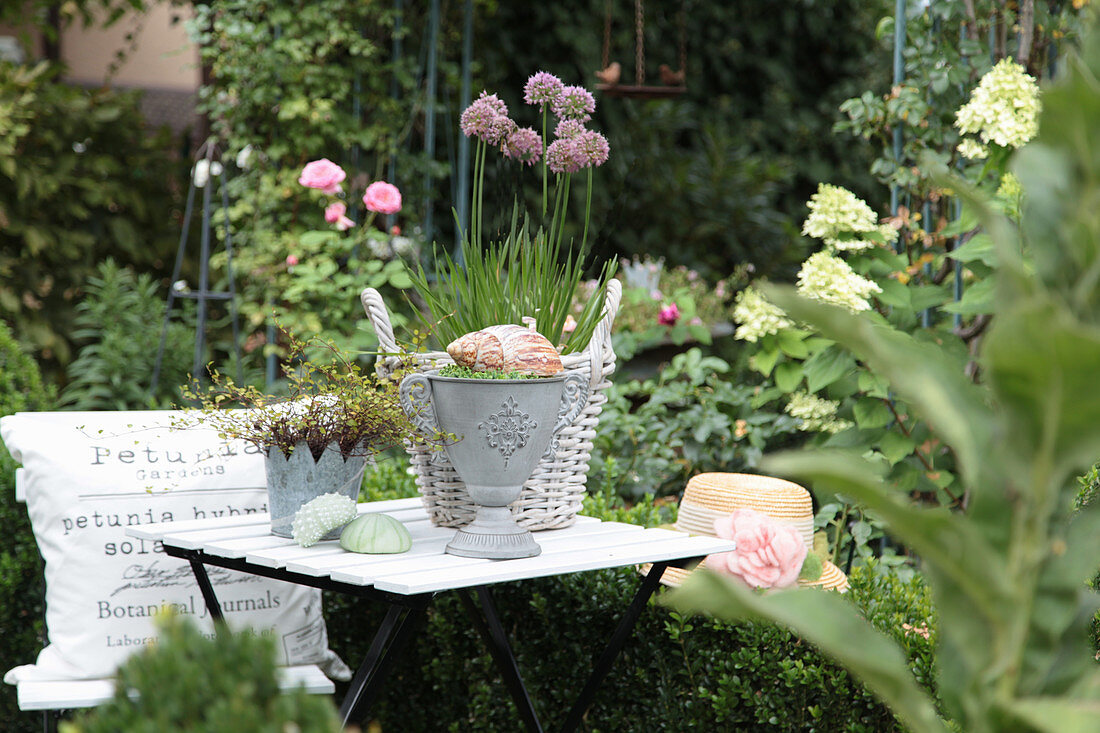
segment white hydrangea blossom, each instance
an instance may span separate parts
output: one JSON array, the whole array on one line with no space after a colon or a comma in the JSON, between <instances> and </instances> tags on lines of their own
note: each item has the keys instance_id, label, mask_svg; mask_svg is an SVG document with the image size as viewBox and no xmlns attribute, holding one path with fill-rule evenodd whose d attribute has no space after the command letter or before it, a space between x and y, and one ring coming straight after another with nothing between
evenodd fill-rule
<instances>
[{"instance_id":1,"label":"white hydrangea blossom","mask_svg":"<svg viewBox=\"0 0 1100 733\"><path fill-rule=\"evenodd\" d=\"M989 153L988 148L972 138L965 138L960 141L956 148L960 155L971 160L982 160L988 157Z\"/></svg>"},{"instance_id":2,"label":"white hydrangea blossom","mask_svg":"<svg viewBox=\"0 0 1100 733\"><path fill-rule=\"evenodd\" d=\"M828 246L838 250L859 251L875 246L873 242L862 239L858 235L874 232L881 232L876 216L871 207L848 190L838 186L822 183L807 203L810 213L803 224L802 233L823 240Z\"/></svg>"},{"instance_id":3,"label":"white hydrangea blossom","mask_svg":"<svg viewBox=\"0 0 1100 733\"><path fill-rule=\"evenodd\" d=\"M797 289L803 296L846 308L853 313L868 310L871 306L867 299L872 294L882 292L881 288L874 282L855 273L849 265L839 258L822 251L812 255L803 263L798 276Z\"/></svg>"},{"instance_id":4,"label":"white hydrangea blossom","mask_svg":"<svg viewBox=\"0 0 1100 733\"><path fill-rule=\"evenodd\" d=\"M980 81L966 104L958 110L955 125L962 133L978 134L984 143L993 143L1005 147L1018 148L1033 138L1038 130L1038 119L1041 106L1039 98L1039 88L1034 78L1026 73L1023 67L1011 59L1006 58L997 63Z\"/></svg>"},{"instance_id":5,"label":"white hydrangea blossom","mask_svg":"<svg viewBox=\"0 0 1100 733\"><path fill-rule=\"evenodd\" d=\"M755 343L763 337L793 325L780 308L770 302L756 289L750 286L739 292L736 297L733 312L733 318L739 325L735 332L735 338Z\"/></svg>"},{"instance_id":6,"label":"white hydrangea blossom","mask_svg":"<svg viewBox=\"0 0 1100 733\"><path fill-rule=\"evenodd\" d=\"M390 247L390 243L386 239L379 237L369 237L367 244L369 249L373 257L377 259L389 259L393 253Z\"/></svg>"},{"instance_id":7,"label":"white hydrangea blossom","mask_svg":"<svg viewBox=\"0 0 1100 733\"><path fill-rule=\"evenodd\" d=\"M391 246L395 254L403 257L415 254L416 250L416 242L412 238L398 235L392 238L391 242Z\"/></svg>"},{"instance_id":8,"label":"white hydrangea blossom","mask_svg":"<svg viewBox=\"0 0 1100 733\"><path fill-rule=\"evenodd\" d=\"M837 433L852 426L852 422L836 418L836 412L840 403L821 398L815 395L803 392L797 392L790 395L785 411L790 415L801 421L801 428L806 431Z\"/></svg>"},{"instance_id":9,"label":"white hydrangea blossom","mask_svg":"<svg viewBox=\"0 0 1100 733\"><path fill-rule=\"evenodd\" d=\"M898 240L899 234L898 230L892 225L888 223L879 225L877 229L887 245L893 245Z\"/></svg>"}]
</instances>

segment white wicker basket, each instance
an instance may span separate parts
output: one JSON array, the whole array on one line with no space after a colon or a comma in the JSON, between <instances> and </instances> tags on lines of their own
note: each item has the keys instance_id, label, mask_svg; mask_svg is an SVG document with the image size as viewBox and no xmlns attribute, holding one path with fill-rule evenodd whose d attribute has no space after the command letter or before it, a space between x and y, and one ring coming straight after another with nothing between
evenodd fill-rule
<instances>
[{"instance_id":1,"label":"white wicker basket","mask_svg":"<svg viewBox=\"0 0 1100 733\"><path fill-rule=\"evenodd\" d=\"M557 529L572 525L582 503L595 433L616 359L611 340L611 328L621 300L621 283L613 278L608 285L602 318L595 330L589 345L584 351L562 356L565 370L579 372L589 377L591 387L588 402L574 422L560 431L558 448L552 459L543 458L512 508L518 523L529 530ZM432 450L423 443L405 442L425 507L433 523L439 526L460 527L472 521L476 510L465 486L444 454ZM361 293L361 301L379 339L379 351L384 354L400 354L388 311L378 291L368 287ZM453 362L444 351L413 354L420 371L426 371ZM381 377L389 376L399 363L399 356L379 356L375 369Z\"/></svg>"}]
</instances>

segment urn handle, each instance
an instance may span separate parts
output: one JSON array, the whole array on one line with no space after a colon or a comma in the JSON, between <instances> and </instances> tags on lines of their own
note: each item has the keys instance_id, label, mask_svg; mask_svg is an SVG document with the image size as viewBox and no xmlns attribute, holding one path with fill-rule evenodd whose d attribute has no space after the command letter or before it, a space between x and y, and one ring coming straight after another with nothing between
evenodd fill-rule
<instances>
[{"instance_id":1,"label":"urn handle","mask_svg":"<svg viewBox=\"0 0 1100 733\"><path fill-rule=\"evenodd\" d=\"M589 381L581 373L573 372L566 376L563 387L561 400L559 405L557 421L554 428L551 443L542 459L552 460L559 447L559 434L562 429L572 424L587 404L590 390Z\"/></svg>"},{"instance_id":2,"label":"urn handle","mask_svg":"<svg viewBox=\"0 0 1100 733\"><path fill-rule=\"evenodd\" d=\"M430 380L422 374L412 374L403 379L399 388L399 398L402 407L416 428L427 438L433 438L439 435L439 429L431 398L432 392Z\"/></svg>"}]
</instances>

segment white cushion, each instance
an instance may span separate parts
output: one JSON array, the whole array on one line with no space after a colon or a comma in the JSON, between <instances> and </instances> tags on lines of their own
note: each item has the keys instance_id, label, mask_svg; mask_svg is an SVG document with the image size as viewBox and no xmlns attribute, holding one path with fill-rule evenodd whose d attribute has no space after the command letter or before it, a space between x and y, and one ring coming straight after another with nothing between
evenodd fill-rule
<instances>
[{"instance_id":1,"label":"white cushion","mask_svg":"<svg viewBox=\"0 0 1100 733\"><path fill-rule=\"evenodd\" d=\"M112 698L115 688L115 679L95 679L94 680L26 681L18 685L17 696L19 708L25 711L74 709L98 706ZM306 692L314 694L334 694L335 686L316 665L301 665L278 668L280 688L287 691L303 687Z\"/></svg>"},{"instance_id":2,"label":"white cushion","mask_svg":"<svg viewBox=\"0 0 1100 733\"><path fill-rule=\"evenodd\" d=\"M5 675L5 682L107 678L134 650L156 639L155 615L168 606L192 619L206 632L213 629L188 563L165 555L159 543L127 537L127 525L267 512L263 458L258 449L239 441L225 442L210 428L170 430L173 412L21 413L0 418L0 435L15 460L23 464L23 484L33 531L45 562L47 644L35 664L15 668ZM333 677L351 677L347 668L329 651L320 591L211 567L209 573L231 629L275 635L282 665L321 664Z\"/></svg>"}]
</instances>

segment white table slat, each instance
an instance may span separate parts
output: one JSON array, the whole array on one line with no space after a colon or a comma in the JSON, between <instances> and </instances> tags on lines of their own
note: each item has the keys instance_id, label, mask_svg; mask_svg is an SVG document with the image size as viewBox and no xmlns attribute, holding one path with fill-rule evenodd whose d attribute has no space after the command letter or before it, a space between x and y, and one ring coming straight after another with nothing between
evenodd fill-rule
<instances>
[{"instance_id":1,"label":"white table slat","mask_svg":"<svg viewBox=\"0 0 1100 733\"><path fill-rule=\"evenodd\" d=\"M186 532L196 530L221 529L269 524L270 518L269 513L257 513L189 520L183 520L175 522L133 526L127 528L127 535L149 540L163 539L166 534ZM357 504L359 513L374 512L395 512L420 508L423 513L422 500L417 497Z\"/></svg>"},{"instance_id":2,"label":"white table slat","mask_svg":"<svg viewBox=\"0 0 1100 733\"><path fill-rule=\"evenodd\" d=\"M319 557L312 557L287 561L286 569L297 573L318 577L328 576L333 571L364 563L364 555L342 552ZM399 561L434 554L441 554L447 544L456 533L454 528L433 527L433 533L423 538L413 537L412 547L405 553L389 556L367 556L372 558L372 568L382 562ZM534 532L535 539L540 542L547 537L556 536L577 536L595 533L603 529L600 522L586 522L577 523L567 528ZM643 529L634 525L620 525L633 529Z\"/></svg>"},{"instance_id":3,"label":"white table slat","mask_svg":"<svg viewBox=\"0 0 1100 733\"><path fill-rule=\"evenodd\" d=\"M732 541L700 536L685 536L679 533L679 537L610 548L586 548L567 553L501 562L497 561L459 568L447 568L379 577L372 583L377 589L409 595L590 570L670 560L733 550L735 545ZM666 533L666 530L646 530L647 533Z\"/></svg>"},{"instance_id":4,"label":"white table slat","mask_svg":"<svg viewBox=\"0 0 1100 733\"><path fill-rule=\"evenodd\" d=\"M288 561L339 554L348 554L339 544L338 539L319 542L309 547L300 547L296 542L275 547L261 548L248 552L245 557L248 562L267 567L284 567ZM403 522L413 539L424 537L438 537L442 528L434 527L421 511L421 520ZM443 530L446 534L453 535L453 530Z\"/></svg>"},{"instance_id":5,"label":"white table slat","mask_svg":"<svg viewBox=\"0 0 1100 733\"><path fill-rule=\"evenodd\" d=\"M160 538L162 542L166 541L172 545L187 549L196 549L203 546L209 542L224 536L227 530L223 528L212 528L214 529L193 530L182 532L170 532L165 534ZM265 522L252 526L244 526L231 528L235 537L240 539L264 537L271 537L270 522Z\"/></svg>"},{"instance_id":6,"label":"white table slat","mask_svg":"<svg viewBox=\"0 0 1100 733\"><path fill-rule=\"evenodd\" d=\"M202 550L208 553L231 559L240 559L245 557L249 551L282 546L295 545L294 540L267 534L260 537L237 539L230 539L208 542L203 545Z\"/></svg>"},{"instance_id":7,"label":"white table slat","mask_svg":"<svg viewBox=\"0 0 1100 733\"><path fill-rule=\"evenodd\" d=\"M358 566L368 562L374 567L388 563L404 561L413 558L419 558L422 563L426 556L441 556L453 536L454 530L450 529L446 534L429 538L414 539L411 548L405 553L386 555L367 555L345 552L329 555L289 561L285 567L289 571L314 577L328 577L333 571L352 566Z\"/></svg>"},{"instance_id":8,"label":"white table slat","mask_svg":"<svg viewBox=\"0 0 1100 733\"><path fill-rule=\"evenodd\" d=\"M443 554L433 558L410 558L405 562L382 565L375 567L369 563L344 568L330 573L331 579L357 585L377 585L378 578L398 576L426 571L446 577L458 569L470 566L487 566L510 565L521 560L500 561ZM568 529L536 534L537 541L542 548L541 558L555 557L561 554L581 550L585 551L639 541L637 537L646 531L642 528L634 525L607 522L602 524L600 533L568 533ZM655 530L662 533L667 530Z\"/></svg>"}]
</instances>

